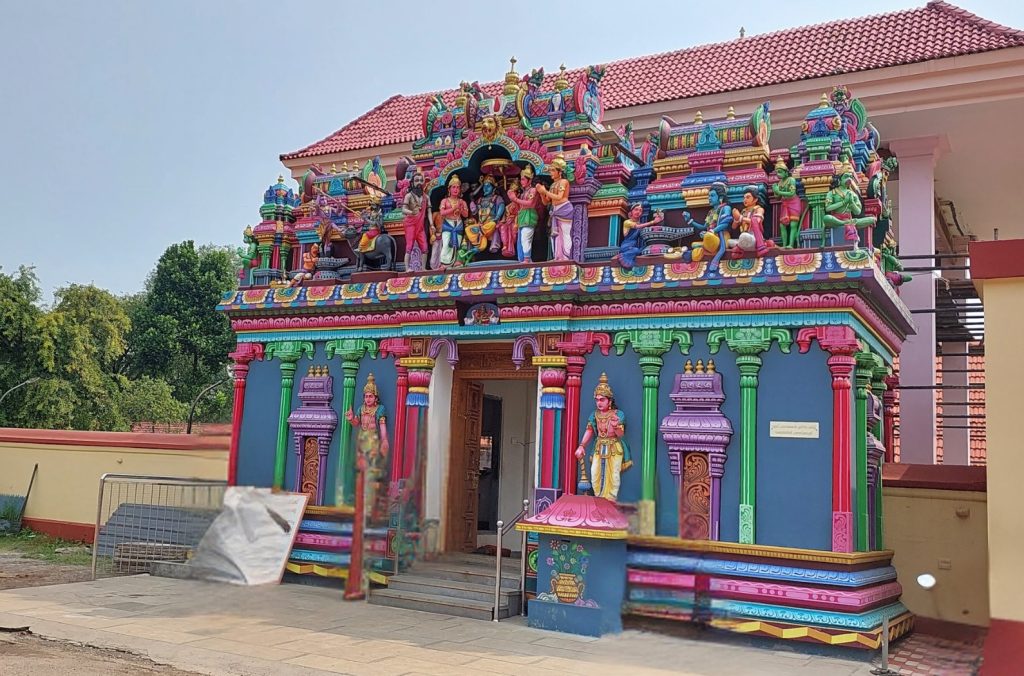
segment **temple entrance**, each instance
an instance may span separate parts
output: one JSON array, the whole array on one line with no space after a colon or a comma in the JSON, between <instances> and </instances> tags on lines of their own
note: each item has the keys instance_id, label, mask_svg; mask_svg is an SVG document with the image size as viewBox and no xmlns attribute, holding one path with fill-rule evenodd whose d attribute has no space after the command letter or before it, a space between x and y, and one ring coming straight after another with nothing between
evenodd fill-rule
<instances>
[{"instance_id":1,"label":"temple entrance","mask_svg":"<svg viewBox=\"0 0 1024 676\"><path fill-rule=\"evenodd\" d=\"M454 372L451 405L451 437L449 453L447 490L445 494L444 551L469 553L495 541L497 520L507 521L519 512L532 487L536 417L536 369L525 366L517 372L511 362L511 343L470 343L459 345L460 361ZM509 538L502 546L518 549L518 538Z\"/></svg>"}]
</instances>

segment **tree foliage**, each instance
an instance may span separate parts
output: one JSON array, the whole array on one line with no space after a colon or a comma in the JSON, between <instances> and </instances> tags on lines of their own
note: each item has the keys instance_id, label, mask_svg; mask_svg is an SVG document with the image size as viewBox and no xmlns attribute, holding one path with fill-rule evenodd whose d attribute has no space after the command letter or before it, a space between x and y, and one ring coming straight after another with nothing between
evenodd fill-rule
<instances>
[{"instance_id":1,"label":"tree foliage","mask_svg":"<svg viewBox=\"0 0 1024 676\"><path fill-rule=\"evenodd\" d=\"M0 394L29 379L36 380L11 392L0 406L0 426L10 426L97 430L127 430L134 422L183 422L193 399L207 386L223 379L233 339L228 320L215 309L223 293L234 286L237 268L233 255L227 247L197 247L190 241L170 246L156 264L144 292L120 298L92 285L72 285L57 290L52 308L43 307L38 279L31 268L21 267L14 275L0 271ZM207 394L197 408L196 420L226 420L230 415L229 383Z\"/></svg>"}]
</instances>

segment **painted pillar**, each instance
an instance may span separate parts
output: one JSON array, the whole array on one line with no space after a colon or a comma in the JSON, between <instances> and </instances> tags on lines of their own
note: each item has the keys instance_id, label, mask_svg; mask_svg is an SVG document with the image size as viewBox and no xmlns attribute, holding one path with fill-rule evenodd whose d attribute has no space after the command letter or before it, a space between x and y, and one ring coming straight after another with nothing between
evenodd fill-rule
<instances>
[{"instance_id":1,"label":"painted pillar","mask_svg":"<svg viewBox=\"0 0 1024 676\"><path fill-rule=\"evenodd\" d=\"M394 356L396 365L396 392L394 406L395 415L394 422L394 441L391 461L390 482L393 488L400 479L406 478L404 463L406 442L408 378L408 367L401 363L402 358L410 356L411 352L411 344L407 338L388 338L380 341L379 350L382 357Z\"/></svg>"},{"instance_id":2,"label":"painted pillar","mask_svg":"<svg viewBox=\"0 0 1024 676\"><path fill-rule=\"evenodd\" d=\"M798 333L797 340L800 352L807 353L812 339L817 339L821 347L830 354L827 363L832 379L833 401L833 441L832 510L832 551L849 552L854 551L854 520L852 500L852 475L853 463L852 452L853 424L851 412L851 378L856 365L855 355L861 348L852 329L846 326L827 326L801 329Z\"/></svg>"},{"instance_id":3,"label":"painted pillar","mask_svg":"<svg viewBox=\"0 0 1024 676\"><path fill-rule=\"evenodd\" d=\"M418 448L421 427L426 424L429 402L429 389L435 361L432 357L402 357L398 364L408 370L408 388L405 401L406 407L404 425L404 448L401 452L401 478L409 478L415 470L420 452L427 450Z\"/></svg>"},{"instance_id":4,"label":"painted pillar","mask_svg":"<svg viewBox=\"0 0 1024 676\"><path fill-rule=\"evenodd\" d=\"M326 342L325 349L328 359L332 359L337 355L342 359L343 385L340 421L338 464L335 482L335 505L354 504L356 499L356 481L352 429L345 413L354 407L355 399L356 378L363 355L370 354L371 358L377 358L377 342L369 339L339 339Z\"/></svg>"},{"instance_id":5,"label":"painted pillar","mask_svg":"<svg viewBox=\"0 0 1024 676\"><path fill-rule=\"evenodd\" d=\"M541 426L541 436L540 477L538 488L554 489L559 487L559 471L572 477L575 482L576 472L575 462L571 467L560 468L561 458L563 413L566 405L566 356L535 356L532 363L539 368L538 376L542 387L539 403Z\"/></svg>"},{"instance_id":6,"label":"painted pillar","mask_svg":"<svg viewBox=\"0 0 1024 676\"><path fill-rule=\"evenodd\" d=\"M588 216L589 206L594 196L601 185L600 181L592 176L573 183L570 187L569 199L573 207L571 258L576 261L583 261L583 254L588 245Z\"/></svg>"},{"instance_id":7,"label":"painted pillar","mask_svg":"<svg viewBox=\"0 0 1024 676\"><path fill-rule=\"evenodd\" d=\"M265 358L270 359L276 358L280 360L281 380L281 390L277 440L275 454L273 488L279 489L283 487L285 472L288 435L288 425L287 420L290 413L294 375L297 363L304 353L311 359L314 353L313 343L306 341L280 341L267 344L265 351Z\"/></svg>"},{"instance_id":8,"label":"painted pillar","mask_svg":"<svg viewBox=\"0 0 1024 676\"><path fill-rule=\"evenodd\" d=\"M244 411L245 389L249 365L254 359L262 361L264 354L264 346L259 343L238 343L234 352L230 353L229 357L233 360L232 372L234 380L231 438L228 463L228 485L236 485L240 434Z\"/></svg>"},{"instance_id":9,"label":"painted pillar","mask_svg":"<svg viewBox=\"0 0 1024 676\"><path fill-rule=\"evenodd\" d=\"M884 548L883 520L883 482L882 475L884 464L889 461L892 451L888 446L886 417L890 415L887 410L888 404L886 403L890 394L887 385L891 371L888 366L883 364L875 369L872 390L880 399L882 403L879 417L873 431L873 435L884 446L883 457L879 462L874 512L875 524L875 541L873 549L880 550Z\"/></svg>"},{"instance_id":10,"label":"painted pillar","mask_svg":"<svg viewBox=\"0 0 1024 676\"><path fill-rule=\"evenodd\" d=\"M732 327L725 329L716 329L709 332L707 339L711 354L717 354L723 341L737 354L736 361L740 374L740 406L741 410L740 435L740 493L739 516L739 543L754 544L756 540L755 528L756 482L757 393L758 375L762 362L760 354L770 349L773 341L777 341L782 352L789 353L792 341L790 332L785 329L762 327Z\"/></svg>"},{"instance_id":11,"label":"painted pillar","mask_svg":"<svg viewBox=\"0 0 1024 676\"><path fill-rule=\"evenodd\" d=\"M579 426L581 411L581 393L582 375L586 360L581 356L566 356L566 398L563 430L561 466L564 468L561 474L561 486L563 494L575 494L578 475L577 466L578 462L574 455L579 443Z\"/></svg>"},{"instance_id":12,"label":"painted pillar","mask_svg":"<svg viewBox=\"0 0 1024 676\"><path fill-rule=\"evenodd\" d=\"M875 369L881 365L880 358L864 348L855 355L856 364L855 371L856 390L855 395L855 433L856 445L855 468L856 502L856 543L857 551L868 551L870 546L870 534L873 529L871 514L874 506L870 504L868 448L868 437L873 431L868 429L869 421L868 415L869 401Z\"/></svg>"},{"instance_id":13,"label":"painted pillar","mask_svg":"<svg viewBox=\"0 0 1024 676\"><path fill-rule=\"evenodd\" d=\"M935 252L935 208L934 171L941 139L937 137L892 140L889 147L899 160L898 200L899 216L897 223L900 254L932 256ZM901 389L900 394L900 461L906 463L935 464L936 406L934 389ZM935 383L936 332L934 313L928 312L914 315L917 332L904 343L900 359L900 381L903 386L931 388ZM900 287L900 296L910 310L929 310L935 308L935 274L920 273ZM934 259L926 258L916 261L922 267L930 265Z\"/></svg>"},{"instance_id":14,"label":"painted pillar","mask_svg":"<svg viewBox=\"0 0 1024 676\"><path fill-rule=\"evenodd\" d=\"M885 447L885 463L895 463L895 451L896 447L895 438L896 395L899 382L899 377L890 373L883 380L886 387L883 397L883 443Z\"/></svg>"},{"instance_id":15,"label":"painted pillar","mask_svg":"<svg viewBox=\"0 0 1024 676\"><path fill-rule=\"evenodd\" d=\"M610 352L611 340L608 334L588 331L568 333L554 345L561 353L565 361L566 378L565 385L565 403L564 414L561 426L561 459L557 462L560 469L560 481L556 484L563 494L575 494L579 480L581 463L575 456L575 451L579 445L580 433L579 429L583 396L581 392L582 376L586 361L585 356L591 353L596 345L605 356Z\"/></svg>"},{"instance_id":16,"label":"painted pillar","mask_svg":"<svg viewBox=\"0 0 1024 676\"><path fill-rule=\"evenodd\" d=\"M634 352L638 354L642 378L642 429L641 474L641 499L638 505L639 529L641 535L655 535L656 497L657 441L660 418L658 414L658 394L660 383L660 372L664 362L663 355L671 349L673 343L677 343L681 353L688 354L692 341L690 334L686 331L667 329L626 330L616 334L613 343L619 356L623 354L627 343L632 345Z\"/></svg>"}]
</instances>

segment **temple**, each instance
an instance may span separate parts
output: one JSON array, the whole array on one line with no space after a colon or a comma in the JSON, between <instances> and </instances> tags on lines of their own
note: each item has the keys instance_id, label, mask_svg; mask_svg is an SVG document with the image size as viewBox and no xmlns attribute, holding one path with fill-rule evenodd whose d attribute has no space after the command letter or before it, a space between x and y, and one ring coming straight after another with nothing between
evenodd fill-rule
<instances>
[{"instance_id":1,"label":"temple","mask_svg":"<svg viewBox=\"0 0 1024 676\"><path fill-rule=\"evenodd\" d=\"M292 154L298 187L281 178L265 191L258 224L246 230L240 286L220 303L238 337L231 482L307 492L311 502L287 570L299 579L344 582L347 597L435 610L437 594L409 586L419 572L501 543L523 562L507 564L493 618L524 610L533 626L592 634L617 630L628 614L699 623L734 632L866 648L877 648L884 625L893 639L912 629L882 528L881 465L892 460L892 366L915 326L900 293L904 282L888 180L900 167L856 92L838 80L804 101L802 119L786 145L773 143L772 101L728 107L723 116L665 115L637 139L631 123L609 124L604 83L618 64L518 73L515 59L501 81L421 97L404 154L328 163L336 137ZM379 145L371 114L341 131L347 151Z\"/></svg>"}]
</instances>

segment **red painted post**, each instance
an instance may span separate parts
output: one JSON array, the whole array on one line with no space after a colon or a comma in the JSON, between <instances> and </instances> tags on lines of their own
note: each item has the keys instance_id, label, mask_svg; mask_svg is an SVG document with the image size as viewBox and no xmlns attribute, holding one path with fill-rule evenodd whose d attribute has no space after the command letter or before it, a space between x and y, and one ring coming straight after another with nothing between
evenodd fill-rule
<instances>
[{"instance_id":1,"label":"red painted post","mask_svg":"<svg viewBox=\"0 0 1024 676\"><path fill-rule=\"evenodd\" d=\"M232 419L231 440L229 450L227 481L229 485L235 485L237 477L238 458L241 426L244 412L245 389L249 365L253 359L263 359L264 347L261 343L238 343L235 351L229 354L234 362L233 370L234 382Z\"/></svg>"}]
</instances>

